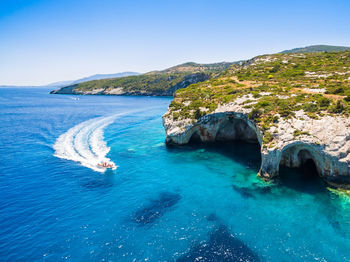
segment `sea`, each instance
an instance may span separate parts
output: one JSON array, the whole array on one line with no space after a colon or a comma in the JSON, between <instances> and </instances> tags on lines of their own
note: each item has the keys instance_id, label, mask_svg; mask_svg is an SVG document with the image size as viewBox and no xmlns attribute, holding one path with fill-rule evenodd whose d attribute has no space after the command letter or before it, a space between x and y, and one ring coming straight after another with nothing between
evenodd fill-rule
<instances>
[{"instance_id":1,"label":"sea","mask_svg":"<svg viewBox=\"0 0 350 262\"><path fill-rule=\"evenodd\" d=\"M0 261L277 261L350 261L350 198L346 193L328 188L312 168L289 169L281 167L280 177L270 182L265 182L257 176L261 159L258 145L239 141L211 144L192 144L180 147L166 145L162 117L171 101L170 97L83 96L49 94L49 88L0 88ZM99 167L100 162L113 163L117 168L113 170Z\"/></svg>"}]
</instances>

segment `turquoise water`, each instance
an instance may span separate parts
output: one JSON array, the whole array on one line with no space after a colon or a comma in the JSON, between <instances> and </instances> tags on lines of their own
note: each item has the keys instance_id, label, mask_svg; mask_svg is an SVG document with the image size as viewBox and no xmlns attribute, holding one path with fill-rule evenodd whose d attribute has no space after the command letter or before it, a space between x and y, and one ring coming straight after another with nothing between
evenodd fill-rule
<instances>
[{"instance_id":1,"label":"turquoise water","mask_svg":"<svg viewBox=\"0 0 350 262\"><path fill-rule=\"evenodd\" d=\"M61 261L175 261L309 261L350 261L350 203L346 198L333 193L309 170L283 169L281 178L272 183L265 183L256 177L260 162L259 150L256 145L238 142L204 146L166 147L161 115L166 111L171 98L87 96L76 97L65 95L49 95L47 89L0 89L0 256L2 261ZM55 156L55 145L60 137L79 125L82 131L64 144L58 145L65 152L80 152L84 157L78 161L70 160ZM97 160L89 155L94 150L103 157L106 149L111 148L106 157L120 167L103 172L94 171L86 162ZM98 140L98 132L103 129L104 140Z\"/></svg>"}]
</instances>

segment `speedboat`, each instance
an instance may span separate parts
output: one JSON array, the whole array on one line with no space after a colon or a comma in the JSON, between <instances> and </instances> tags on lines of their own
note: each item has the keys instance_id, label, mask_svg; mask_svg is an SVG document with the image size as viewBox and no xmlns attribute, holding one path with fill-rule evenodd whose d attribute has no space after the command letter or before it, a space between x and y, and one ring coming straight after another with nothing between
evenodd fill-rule
<instances>
[{"instance_id":1,"label":"speedboat","mask_svg":"<svg viewBox=\"0 0 350 262\"><path fill-rule=\"evenodd\" d=\"M98 163L97 166L104 168L108 168L115 169L116 167L114 163L106 162L100 162L102 163Z\"/></svg>"}]
</instances>

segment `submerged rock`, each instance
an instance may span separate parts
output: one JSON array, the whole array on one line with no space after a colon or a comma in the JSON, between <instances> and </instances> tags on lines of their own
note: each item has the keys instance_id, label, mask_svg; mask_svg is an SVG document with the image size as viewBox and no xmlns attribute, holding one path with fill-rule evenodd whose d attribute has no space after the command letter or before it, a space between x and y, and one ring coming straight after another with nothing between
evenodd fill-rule
<instances>
[{"instance_id":1,"label":"submerged rock","mask_svg":"<svg viewBox=\"0 0 350 262\"><path fill-rule=\"evenodd\" d=\"M244 198L255 198L254 193L253 195L252 190L248 189L250 188L235 186L237 185L233 185L232 188L237 192Z\"/></svg>"},{"instance_id":2,"label":"submerged rock","mask_svg":"<svg viewBox=\"0 0 350 262\"><path fill-rule=\"evenodd\" d=\"M162 192L157 199L151 200L149 204L134 213L133 220L138 223L142 225L146 225L147 224L152 223L157 219L164 215L165 212L171 207L178 203L178 202L181 198L182 197L178 194L173 193L169 192Z\"/></svg>"},{"instance_id":3,"label":"submerged rock","mask_svg":"<svg viewBox=\"0 0 350 262\"><path fill-rule=\"evenodd\" d=\"M221 225L215 230L211 233L209 241L195 246L190 249L188 252L176 260L180 262L191 261L240 261L248 262L259 261L257 254L252 250L243 242L234 236L230 233L226 226Z\"/></svg>"},{"instance_id":4,"label":"submerged rock","mask_svg":"<svg viewBox=\"0 0 350 262\"><path fill-rule=\"evenodd\" d=\"M207 220L211 222L219 220L218 219L218 218L216 214L214 213L212 213L207 216Z\"/></svg>"}]
</instances>

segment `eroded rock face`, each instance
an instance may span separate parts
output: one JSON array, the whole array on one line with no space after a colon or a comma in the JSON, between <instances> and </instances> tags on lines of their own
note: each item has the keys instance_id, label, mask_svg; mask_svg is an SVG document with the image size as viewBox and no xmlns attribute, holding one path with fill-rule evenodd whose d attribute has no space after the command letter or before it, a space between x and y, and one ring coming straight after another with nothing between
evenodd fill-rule
<instances>
[{"instance_id":1,"label":"eroded rock face","mask_svg":"<svg viewBox=\"0 0 350 262\"><path fill-rule=\"evenodd\" d=\"M166 142L169 144L176 144L180 145L187 144L191 139L198 139L202 142L210 142L230 140L242 140L250 142L258 142L261 144L262 137L258 129L253 122L249 120L246 114L233 112L220 112L218 113L210 114L200 118L198 122L194 123L185 121L183 122L175 122L168 118L164 117L162 121L167 133Z\"/></svg>"},{"instance_id":2,"label":"eroded rock face","mask_svg":"<svg viewBox=\"0 0 350 262\"><path fill-rule=\"evenodd\" d=\"M268 146L263 143L262 134L261 130L247 117L247 113L244 108L240 107L237 104L233 103L218 108L214 113L201 117L197 122L189 119L178 121L174 121L167 113L163 117L163 122L166 132L166 143L181 145L188 143L191 139L205 142L209 142L231 140L244 140L250 142L259 142L261 146L261 158L262 160L259 175L265 179L269 179L278 175L280 165L291 167L298 167L302 165L307 161L311 159L315 164L319 175L329 183L335 186L350 188L350 119L342 116L327 116L317 119L311 119L302 111L296 112L295 117L288 119L281 118L276 125L272 126L268 131L273 134L274 140Z\"/></svg>"},{"instance_id":3,"label":"eroded rock face","mask_svg":"<svg viewBox=\"0 0 350 262\"><path fill-rule=\"evenodd\" d=\"M290 143L286 143L281 149L277 148L272 150L262 150L262 164L260 172L261 177L270 178L278 175L279 168L280 164L289 167L301 167L306 161L311 159L314 163L320 176L326 180L329 183L335 186L350 188L350 163L348 160L340 158L341 154L337 156L331 155L335 151L330 151L328 146L307 142L302 139L299 141L293 141Z\"/></svg>"}]
</instances>

